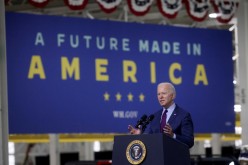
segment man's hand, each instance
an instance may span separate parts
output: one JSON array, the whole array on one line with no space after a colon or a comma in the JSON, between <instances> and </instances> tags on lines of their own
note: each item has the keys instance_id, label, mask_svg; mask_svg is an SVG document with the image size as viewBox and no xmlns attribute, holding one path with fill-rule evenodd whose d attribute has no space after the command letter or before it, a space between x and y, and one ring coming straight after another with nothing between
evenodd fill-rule
<instances>
[{"instance_id":1,"label":"man's hand","mask_svg":"<svg viewBox=\"0 0 248 165\"><path fill-rule=\"evenodd\" d=\"M170 136L171 137L175 136L174 135L172 128L169 124L168 122L164 127L163 129L163 133L164 133Z\"/></svg>"},{"instance_id":2,"label":"man's hand","mask_svg":"<svg viewBox=\"0 0 248 165\"><path fill-rule=\"evenodd\" d=\"M141 130L133 127L134 126L128 125L128 129L130 134L135 134L136 135L141 134Z\"/></svg>"}]
</instances>

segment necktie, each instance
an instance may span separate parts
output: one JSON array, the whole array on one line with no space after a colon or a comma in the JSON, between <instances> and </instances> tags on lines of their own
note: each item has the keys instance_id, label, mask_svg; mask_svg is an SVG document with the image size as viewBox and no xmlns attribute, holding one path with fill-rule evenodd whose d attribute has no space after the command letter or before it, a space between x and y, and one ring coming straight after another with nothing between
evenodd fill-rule
<instances>
[{"instance_id":1,"label":"necktie","mask_svg":"<svg viewBox=\"0 0 248 165\"><path fill-rule=\"evenodd\" d=\"M163 130L163 129L166 124L166 122L167 114L168 110L165 110L162 116L162 117L160 125L160 130L162 134Z\"/></svg>"}]
</instances>

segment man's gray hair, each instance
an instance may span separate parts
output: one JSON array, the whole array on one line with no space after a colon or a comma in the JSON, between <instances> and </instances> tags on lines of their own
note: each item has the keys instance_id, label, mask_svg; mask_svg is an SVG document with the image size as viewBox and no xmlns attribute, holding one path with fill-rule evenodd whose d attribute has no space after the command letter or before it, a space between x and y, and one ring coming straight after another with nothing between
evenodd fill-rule
<instances>
[{"instance_id":1,"label":"man's gray hair","mask_svg":"<svg viewBox=\"0 0 248 165\"><path fill-rule=\"evenodd\" d=\"M169 86L170 89L173 94L176 95L176 91L174 85L168 82L161 82L163 83L159 83L158 86L158 87L161 86Z\"/></svg>"}]
</instances>

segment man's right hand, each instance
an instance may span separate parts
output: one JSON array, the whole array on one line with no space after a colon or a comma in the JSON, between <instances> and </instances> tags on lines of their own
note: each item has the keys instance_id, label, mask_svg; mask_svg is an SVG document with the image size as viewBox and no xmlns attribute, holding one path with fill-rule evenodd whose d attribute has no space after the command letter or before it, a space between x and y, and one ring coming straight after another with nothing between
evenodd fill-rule
<instances>
[{"instance_id":1,"label":"man's right hand","mask_svg":"<svg viewBox=\"0 0 248 165\"><path fill-rule=\"evenodd\" d=\"M135 128L131 125L128 125L128 129L130 134L135 134L136 135L141 134L141 130L137 128Z\"/></svg>"}]
</instances>

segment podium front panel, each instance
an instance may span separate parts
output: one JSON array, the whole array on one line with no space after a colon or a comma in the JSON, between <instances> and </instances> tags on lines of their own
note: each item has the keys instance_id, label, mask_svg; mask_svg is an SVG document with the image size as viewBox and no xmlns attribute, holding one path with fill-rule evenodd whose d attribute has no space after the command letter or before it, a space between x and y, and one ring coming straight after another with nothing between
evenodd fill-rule
<instances>
[{"instance_id":1,"label":"podium front panel","mask_svg":"<svg viewBox=\"0 0 248 165\"><path fill-rule=\"evenodd\" d=\"M133 164L129 162L127 157L126 152L130 143L137 140L142 142L144 145L146 149L146 154L144 160L139 164L146 165L190 165L190 159L189 150L187 146L165 135L161 134L145 134L141 135L131 135L115 136L114 141L113 156L113 165L128 165Z\"/></svg>"}]
</instances>

